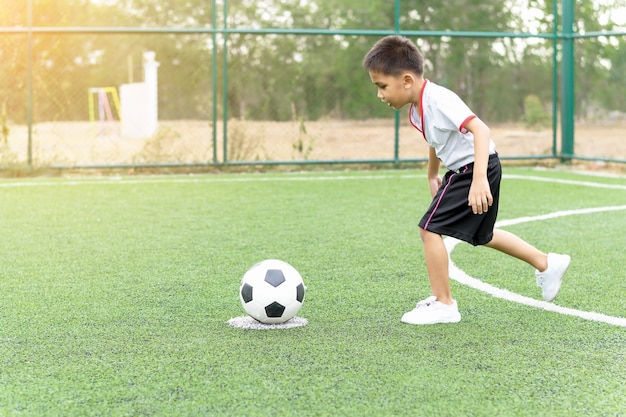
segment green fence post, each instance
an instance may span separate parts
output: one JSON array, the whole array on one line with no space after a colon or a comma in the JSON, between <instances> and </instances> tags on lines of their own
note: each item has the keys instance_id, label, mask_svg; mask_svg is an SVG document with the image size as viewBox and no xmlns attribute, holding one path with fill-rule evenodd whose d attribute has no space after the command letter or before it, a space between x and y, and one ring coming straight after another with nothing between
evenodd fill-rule
<instances>
[{"instance_id":1,"label":"green fence post","mask_svg":"<svg viewBox=\"0 0 626 417\"><path fill-rule=\"evenodd\" d=\"M223 97L223 162L224 164L228 162L227 150L228 150L227 128L228 112L228 44L228 34L227 30L228 24L228 0L224 0L223 3L223 39L223 89L222 93Z\"/></svg>"},{"instance_id":2,"label":"green fence post","mask_svg":"<svg viewBox=\"0 0 626 417\"><path fill-rule=\"evenodd\" d=\"M217 108L217 38L217 34L216 30L217 26L217 0L212 0L212 44L213 49L212 54L212 63L211 67L212 77L212 104L213 108L212 115L212 132L213 164L217 163L217 115L218 117Z\"/></svg>"},{"instance_id":3,"label":"green fence post","mask_svg":"<svg viewBox=\"0 0 626 417\"><path fill-rule=\"evenodd\" d=\"M562 48L562 60L561 64L562 76L562 85L561 122L561 159L564 161L571 161L574 151L574 106L575 96L574 73L574 39L573 35L574 13L574 0L563 0L562 7L562 31L563 35Z\"/></svg>"},{"instance_id":4,"label":"green fence post","mask_svg":"<svg viewBox=\"0 0 626 417\"><path fill-rule=\"evenodd\" d=\"M27 87L27 130L27 162L28 166L32 166L32 135L33 113L33 82L32 84L33 76L33 4L32 0L28 0L27 5L27 25L28 29L27 38L27 81L26 79Z\"/></svg>"},{"instance_id":5,"label":"green fence post","mask_svg":"<svg viewBox=\"0 0 626 417\"><path fill-rule=\"evenodd\" d=\"M395 117L394 122L394 165L398 167L399 161L399 142L400 120L400 115L397 109L394 116ZM396 33L400 33L400 0L395 0L394 18L394 22L395 28Z\"/></svg>"},{"instance_id":6,"label":"green fence post","mask_svg":"<svg viewBox=\"0 0 626 417\"><path fill-rule=\"evenodd\" d=\"M559 8L557 2L553 1L553 34L552 42L553 46L552 61L553 68L552 79L553 80L552 85L553 90L552 101L552 156L556 158L557 152L557 141L558 119L558 104L559 90L558 86L559 82L559 67L558 63L559 37Z\"/></svg>"}]
</instances>

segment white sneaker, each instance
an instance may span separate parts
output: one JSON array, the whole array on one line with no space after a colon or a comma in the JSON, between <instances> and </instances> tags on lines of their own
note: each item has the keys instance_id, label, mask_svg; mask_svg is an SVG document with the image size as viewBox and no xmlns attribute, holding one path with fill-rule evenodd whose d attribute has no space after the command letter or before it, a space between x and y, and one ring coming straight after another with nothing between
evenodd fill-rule
<instances>
[{"instance_id":1,"label":"white sneaker","mask_svg":"<svg viewBox=\"0 0 626 417\"><path fill-rule=\"evenodd\" d=\"M544 300L549 302L553 301L556 297L561 285L563 277L568 269L571 260L570 256L551 253L548 254L548 266L546 270L542 272L535 270L537 286L541 287Z\"/></svg>"},{"instance_id":2,"label":"white sneaker","mask_svg":"<svg viewBox=\"0 0 626 417\"><path fill-rule=\"evenodd\" d=\"M461 321L461 316L458 310L457 302L453 299L453 304L449 305L439 302L435 296L431 296L424 300L418 302L416 308L411 311L404 314L401 319L402 322L410 324L425 324L448 323L455 323Z\"/></svg>"}]
</instances>

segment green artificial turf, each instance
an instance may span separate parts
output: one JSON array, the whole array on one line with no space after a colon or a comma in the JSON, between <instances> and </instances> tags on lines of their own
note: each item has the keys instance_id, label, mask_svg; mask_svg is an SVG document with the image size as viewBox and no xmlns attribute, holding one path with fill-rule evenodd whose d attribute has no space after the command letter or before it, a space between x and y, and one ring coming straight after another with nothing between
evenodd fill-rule
<instances>
[{"instance_id":1,"label":"green artificial turf","mask_svg":"<svg viewBox=\"0 0 626 417\"><path fill-rule=\"evenodd\" d=\"M366 172L172 176L105 178L1 180L0 192L0 416L423 416L617 416L626 414L626 328L541 310L497 298L452 281L453 296L458 300L463 320L454 325L411 326L400 323L400 315L430 294L417 223L430 200L424 171ZM507 228L544 250L571 253L573 261L556 304L617 317L626 317L626 289L623 256L625 247L626 209L522 223ZM626 205L626 179L582 176L574 173L507 168L502 190L500 220L585 208ZM250 265L267 258L283 259L298 268L308 286L304 306L298 315L310 321L305 327L285 330L245 330L228 326L228 319L245 314L238 297L239 281ZM531 266L488 249L461 244L450 255L457 265L472 276L527 297L542 299ZM613 188L603 188L582 183L607 184Z\"/></svg>"}]
</instances>

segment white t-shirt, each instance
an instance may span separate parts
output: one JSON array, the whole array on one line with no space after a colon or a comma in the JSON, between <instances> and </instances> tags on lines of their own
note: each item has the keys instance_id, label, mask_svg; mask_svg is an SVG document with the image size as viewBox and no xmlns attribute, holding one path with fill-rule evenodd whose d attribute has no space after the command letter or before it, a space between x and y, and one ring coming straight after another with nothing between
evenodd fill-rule
<instances>
[{"instance_id":1,"label":"white t-shirt","mask_svg":"<svg viewBox=\"0 0 626 417\"><path fill-rule=\"evenodd\" d=\"M436 84L426 79L422 88L419 107L421 115L415 105L411 104L409 111L409 119L411 124L422 133L429 146L434 148L437 156L448 169L455 171L468 164L474 162L474 135L464 127L467 122L476 116L462 100L452 91ZM495 153L495 143L490 138L489 154Z\"/></svg>"}]
</instances>

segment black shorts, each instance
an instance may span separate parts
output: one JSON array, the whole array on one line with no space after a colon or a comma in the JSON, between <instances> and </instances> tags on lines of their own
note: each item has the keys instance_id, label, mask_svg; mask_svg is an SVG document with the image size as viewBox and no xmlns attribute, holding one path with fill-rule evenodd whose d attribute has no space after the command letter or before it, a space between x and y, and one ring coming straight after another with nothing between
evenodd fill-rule
<instances>
[{"instance_id":1,"label":"black shorts","mask_svg":"<svg viewBox=\"0 0 626 417\"><path fill-rule=\"evenodd\" d=\"M474 245L484 245L492 240L498 209L500 185L502 173L500 161L496 153L489 156L487 175L493 199L493 203L484 214L474 214L468 203L468 197L473 175L473 163L467 165L456 171L448 171L443 178L442 185L437 192L428 210L422 218L419 224L420 228L439 234L456 238Z\"/></svg>"}]
</instances>

